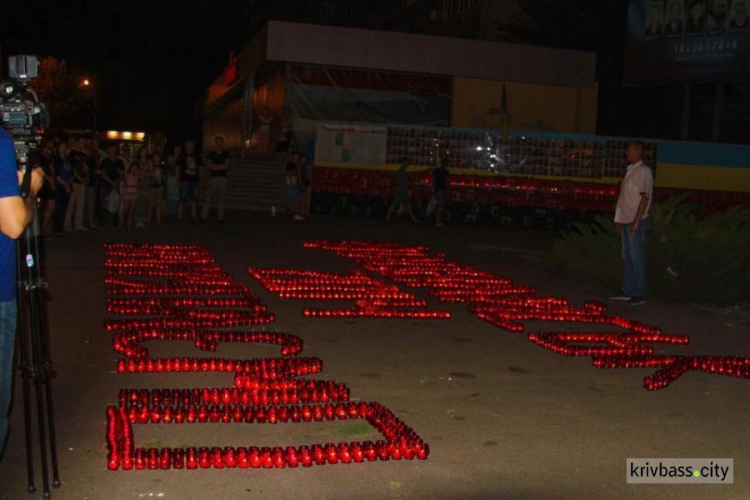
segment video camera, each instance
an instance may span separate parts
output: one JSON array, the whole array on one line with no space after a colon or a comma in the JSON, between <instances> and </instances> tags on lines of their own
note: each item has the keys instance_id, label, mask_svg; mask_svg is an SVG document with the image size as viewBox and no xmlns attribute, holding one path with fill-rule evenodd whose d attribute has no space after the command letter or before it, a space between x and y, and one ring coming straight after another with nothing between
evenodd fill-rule
<instances>
[{"instance_id":1,"label":"video camera","mask_svg":"<svg viewBox=\"0 0 750 500\"><path fill-rule=\"evenodd\" d=\"M9 57L8 64L9 80L0 82L0 124L9 134L13 140L16 152L16 158L20 168L25 170L30 154L40 143L44 130L48 126L49 118L46 109L29 83L33 79L38 76L38 61L36 56L20 55Z\"/></svg>"}]
</instances>

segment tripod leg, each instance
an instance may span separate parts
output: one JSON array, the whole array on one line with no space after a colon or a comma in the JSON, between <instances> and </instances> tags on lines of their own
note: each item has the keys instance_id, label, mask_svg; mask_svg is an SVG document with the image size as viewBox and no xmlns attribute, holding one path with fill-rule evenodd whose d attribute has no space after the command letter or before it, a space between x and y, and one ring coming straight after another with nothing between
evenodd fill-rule
<instances>
[{"instance_id":1,"label":"tripod leg","mask_svg":"<svg viewBox=\"0 0 750 500\"><path fill-rule=\"evenodd\" d=\"M58 488L61 484L59 475L54 413L51 385L52 365L49 354L49 337L47 327L43 286L45 289L47 284L43 281L41 266L42 261L39 244L38 227L33 238L34 255L36 259L35 283L39 285L32 292L35 296L35 302L37 306L35 313L38 323L38 332L41 350L41 362L42 376L46 398L47 418L49 437L50 453L52 469L53 487ZM38 224L38 215L35 216L34 224Z\"/></svg>"},{"instance_id":2,"label":"tripod leg","mask_svg":"<svg viewBox=\"0 0 750 500\"><path fill-rule=\"evenodd\" d=\"M33 369L35 381L38 425L39 429L40 452L42 471L42 479L45 499L50 497L49 478L48 466L46 430L46 423L44 389L45 383L44 378L45 372L42 359L40 340L38 333L38 322L36 318L30 317ZM29 308L32 313L36 308L33 292L29 294Z\"/></svg>"},{"instance_id":3,"label":"tripod leg","mask_svg":"<svg viewBox=\"0 0 750 500\"><path fill-rule=\"evenodd\" d=\"M28 318L32 352L32 367L35 381L39 442L42 473L43 495L46 499L50 497L47 445L47 432L44 391L45 383L45 371L43 362L41 340L39 332L39 310L37 289L41 285L33 280L35 272L32 268L38 265L38 255L33 255L32 233L38 225L38 215L35 211L33 223L25 232L26 251L25 259L28 269L28 275L29 279L25 287L28 300Z\"/></svg>"},{"instance_id":4,"label":"tripod leg","mask_svg":"<svg viewBox=\"0 0 750 500\"><path fill-rule=\"evenodd\" d=\"M28 331L28 327L26 319L26 314L28 310L28 305L24 303L24 294L20 291L24 290L23 269L25 268L21 264L22 254L20 240L16 244L18 259L17 271L18 285L18 302L17 331L19 347L19 361L18 365L21 372L24 413L24 421L26 448L27 468L28 483L27 490L30 494L36 491L34 475L32 435L31 422L31 403L30 384L32 376L29 360Z\"/></svg>"}]
</instances>

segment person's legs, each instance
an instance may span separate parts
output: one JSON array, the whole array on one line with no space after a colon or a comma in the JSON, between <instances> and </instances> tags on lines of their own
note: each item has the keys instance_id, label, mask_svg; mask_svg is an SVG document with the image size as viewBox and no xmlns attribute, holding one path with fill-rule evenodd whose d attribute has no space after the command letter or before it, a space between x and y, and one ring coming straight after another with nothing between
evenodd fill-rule
<instances>
[{"instance_id":1,"label":"person's legs","mask_svg":"<svg viewBox=\"0 0 750 500\"><path fill-rule=\"evenodd\" d=\"M189 191L187 182L183 181L179 187L179 203L178 207L177 220L181 220L184 214L185 207L187 203L189 203L188 195Z\"/></svg>"},{"instance_id":2,"label":"person's legs","mask_svg":"<svg viewBox=\"0 0 750 500\"><path fill-rule=\"evenodd\" d=\"M631 297L631 298L635 296L634 272L633 249L633 235L630 231L629 224L621 224L621 242L622 248L621 255L623 263L622 289L624 296Z\"/></svg>"},{"instance_id":3,"label":"person's legs","mask_svg":"<svg viewBox=\"0 0 750 500\"><path fill-rule=\"evenodd\" d=\"M447 193L444 191L438 191L434 194L436 202L436 225L442 226L446 202L447 200Z\"/></svg>"},{"instance_id":4,"label":"person's legs","mask_svg":"<svg viewBox=\"0 0 750 500\"><path fill-rule=\"evenodd\" d=\"M97 190L95 186L87 186L85 189L85 198L86 214L88 218L88 223L90 227L96 227L95 211L96 207L96 192Z\"/></svg>"},{"instance_id":5,"label":"person's legs","mask_svg":"<svg viewBox=\"0 0 750 500\"><path fill-rule=\"evenodd\" d=\"M47 236L51 235L52 224L55 213L56 199L54 198L50 198L45 202L43 215L42 216L42 228L41 226L42 235Z\"/></svg>"},{"instance_id":6,"label":"person's legs","mask_svg":"<svg viewBox=\"0 0 750 500\"><path fill-rule=\"evenodd\" d=\"M55 207L53 229L55 233L61 233L65 228L65 217L67 210L68 201L69 195L61 185L57 190L57 197Z\"/></svg>"},{"instance_id":7,"label":"person's legs","mask_svg":"<svg viewBox=\"0 0 750 500\"><path fill-rule=\"evenodd\" d=\"M642 299L645 297L645 286L646 282L645 269L645 236L649 226L649 218L641 219L637 233L631 234L631 257L633 264L632 287L633 285L633 296Z\"/></svg>"},{"instance_id":8,"label":"person's legs","mask_svg":"<svg viewBox=\"0 0 750 500\"><path fill-rule=\"evenodd\" d=\"M312 186L308 186L303 189L303 215L307 218L310 214L311 201L312 191Z\"/></svg>"},{"instance_id":9,"label":"person's legs","mask_svg":"<svg viewBox=\"0 0 750 500\"><path fill-rule=\"evenodd\" d=\"M404 206L405 206L408 213L411 218L413 223L415 224L419 223L419 221L412 210L411 201L408 197L404 202Z\"/></svg>"},{"instance_id":10,"label":"person's legs","mask_svg":"<svg viewBox=\"0 0 750 500\"><path fill-rule=\"evenodd\" d=\"M227 177L220 177L216 178L216 182L217 186L216 190L218 197L219 208L218 209L218 220L223 222L225 211L226 194L227 184Z\"/></svg>"},{"instance_id":11,"label":"person's legs","mask_svg":"<svg viewBox=\"0 0 750 500\"><path fill-rule=\"evenodd\" d=\"M68 193L68 198L64 218L64 227L63 227L65 231L72 231L72 221L74 213L75 205L75 191Z\"/></svg>"},{"instance_id":12,"label":"person's legs","mask_svg":"<svg viewBox=\"0 0 750 500\"><path fill-rule=\"evenodd\" d=\"M386 223L390 223L392 219L393 214L398 206L398 205L394 200L390 205L387 212L386 219Z\"/></svg>"},{"instance_id":13,"label":"person's legs","mask_svg":"<svg viewBox=\"0 0 750 500\"><path fill-rule=\"evenodd\" d=\"M12 391L13 375L13 359L15 344L17 309L16 300L0 302L0 458L4 449L9 426L9 415Z\"/></svg>"},{"instance_id":14,"label":"person's legs","mask_svg":"<svg viewBox=\"0 0 750 500\"><path fill-rule=\"evenodd\" d=\"M207 220L209 215L211 202L218 189L218 185L216 182L217 178L213 177L209 179L209 185L202 209L201 216L201 220Z\"/></svg>"},{"instance_id":15,"label":"person's legs","mask_svg":"<svg viewBox=\"0 0 750 500\"><path fill-rule=\"evenodd\" d=\"M164 188L165 187L161 186L156 188L156 220L157 224L161 223L162 216L164 204Z\"/></svg>"},{"instance_id":16,"label":"person's legs","mask_svg":"<svg viewBox=\"0 0 750 500\"><path fill-rule=\"evenodd\" d=\"M83 228L83 213L85 198L86 190L86 186L77 182L74 186L75 210L75 215L74 226L77 231Z\"/></svg>"},{"instance_id":17,"label":"person's legs","mask_svg":"<svg viewBox=\"0 0 750 500\"><path fill-rule=\"evenodd\" d=\"M199 186L198 182L190 182L189 185L189 194L191 213L192 218L194 221L197 220L197 203L199 192Z\"/></svg>"}]
</instances>

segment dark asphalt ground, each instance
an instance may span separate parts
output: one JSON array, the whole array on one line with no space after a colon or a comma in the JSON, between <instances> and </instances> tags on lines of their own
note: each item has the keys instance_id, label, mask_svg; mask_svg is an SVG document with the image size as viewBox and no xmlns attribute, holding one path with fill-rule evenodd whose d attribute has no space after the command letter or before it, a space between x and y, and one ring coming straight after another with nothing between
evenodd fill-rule
<instances>
[{"instance_id":1,"label":"dark asphalt ground","mask_svg":"<svg viewBox=\"0 0 750 500\"><path fill-rule=\"evenodd\" d=\"M559 356L478 319L460 305L450 306L455 316L449 321L306 319L299 314L303 306L314 302L280 300L266 292L244 272L247 266L303 268L344 272L355 265L329 252L302 249L302 242L314 239L360 239L428 244L433 252L444 252L453 260L510 277L519 283L538 286L541 293L567 296L577 304L587 299L603 300L608 292L554 277L537 262L538 253L550 246L554 233L460 226L437 229L427 226L393 225L361 219L319 219L301 223L264 214L231 213L224 226L165 223L162 227L129 232L102 229L49 240L47 256L53 360L57 371L54 385L62 486L53 496L60 499L228 499L265 497L291 499L376 498L649 499L750 498L750 420L750 381L690 372L662 391L648 392L641 387L648 370L596 370L586 359ZM432 446L427 461L382 462L279 470L107 471L104 409L115 402L120 387L175 387L230 386L227 376L116 374L111 338L101 327L105 318L103 242L204 243L224 267L260 295L279 318L272 328L302 336L306 354L324 359L324 378L347 382L354 398L384 403ZM662 328L666 333L691 334L692 346L663 349L667 352L747 355L750 351L750 317L740 312L652 302L636 309L614 302L609 310ZM136 441L154 446L286 444L371 438L363 426L340 422L314 425L284 424L263 427L244 424L204 427L136 426ZM683 457L734 458L734 485L626 485L626 459L634 457ZM0 467L0 499L31 498L26 491L21 397L17 389L8 448ZM224 346L215 355L226 357L276 356L278 351L268 346ZM150 343L152 355L196 355L189 345ZM529 329L552 329L549 324L529 323Z\"/></svg>"}]
</instances>

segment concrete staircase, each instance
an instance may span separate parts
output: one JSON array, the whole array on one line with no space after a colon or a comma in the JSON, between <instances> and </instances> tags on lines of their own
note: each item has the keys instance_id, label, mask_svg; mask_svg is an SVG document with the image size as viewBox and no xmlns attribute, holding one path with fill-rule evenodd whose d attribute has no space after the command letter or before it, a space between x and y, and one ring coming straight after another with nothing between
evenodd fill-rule
<instances>
[{"instance_id":1,"label":"concrete staircase","mask_svg":"<svg viewBox=\"0 0 750 500\"><path fill-rule=\"evenodd\" d=\"M270 211L272 206L276 206L277 210L281 210L284 204L285 194L284 180L285 182L285 161L268 161L232 159L231 166L228 177L226 204L226 209L241 210Z\"/></svg>"}]
</instances>

